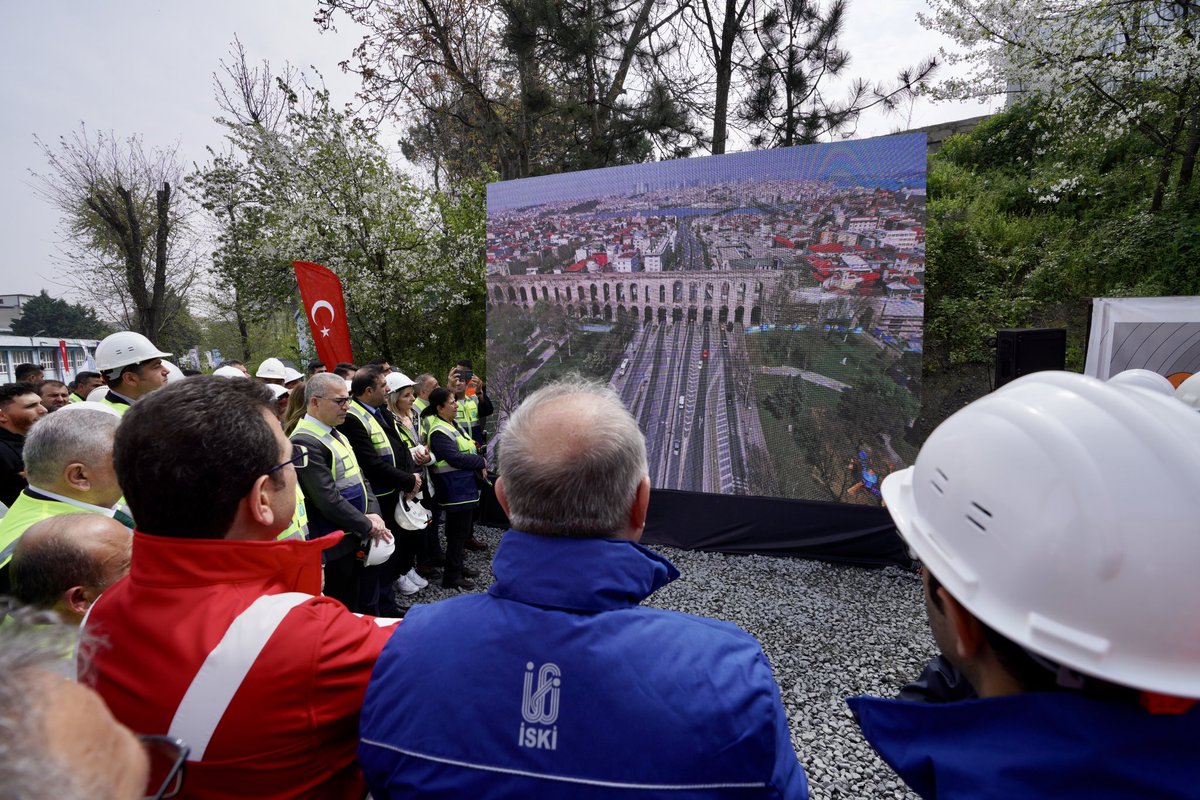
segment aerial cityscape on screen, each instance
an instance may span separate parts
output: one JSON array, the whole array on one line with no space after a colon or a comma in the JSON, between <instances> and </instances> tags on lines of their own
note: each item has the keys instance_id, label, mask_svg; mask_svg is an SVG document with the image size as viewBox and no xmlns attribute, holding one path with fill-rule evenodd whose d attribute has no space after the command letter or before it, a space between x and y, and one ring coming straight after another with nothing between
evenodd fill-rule
<instances>
[{"instance_id":1,"label":"aerial cityscape on screen","mask_svg":"<svg viewBox=\"0 0 1200 800\"><path fill-rule=\"evenodd\" d=\"M925 136L909 135L622 167L491 184L487 199L488 387L502 418L530 391L572 371L613 385L646 434L651 481L655 488L877 504L879 480L911 462L916 449L904 440L918 409L925 270Z\"/></svg>"}]
</instances>

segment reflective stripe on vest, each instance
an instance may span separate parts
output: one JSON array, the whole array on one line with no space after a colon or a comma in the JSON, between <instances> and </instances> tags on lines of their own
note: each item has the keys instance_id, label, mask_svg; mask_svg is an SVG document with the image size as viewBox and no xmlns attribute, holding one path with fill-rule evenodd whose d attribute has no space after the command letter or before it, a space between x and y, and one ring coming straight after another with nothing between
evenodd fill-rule
<instances>
[{"instance_id":1,"label":"reflective stripe on vest","mask_svg":"<svg viewBox=\"0 0 1200 800\"><path fill-rule=\"evenodd\" d=\"M354 416L362 423L370 438L371 445L378 455L387 463L394 468L397 464L395 455L389 440L383 427L379 422L363 405L356 401L352 401L348 408L348 413ZM377 497L389 495L397 490L393 487L378 491L374 491Z\"/></svg>"},{"instance_id":2,"label":"reflective stripe on vest","mask_svg":"<svg viewBox=\"0 0 1200 800\"><path fill-rule=\"evenodd\" d=\"M294 539L307 540L309 535L308 520L303 492L297 482L296 489L296 503L294 513L290 524L277 536L277 540Z\"/></svg>"},{"instance_id":3,"label":"reflective stripe on vest","mask_svg":"<svg viewBox=\"0 0 1200 800\"><path fill-rule=\"evenodd\" d=\"M83 508L55 500L34 497L23 490L0 522L0 568L10 561L12 553L24 532L35 523L56 516L83 513L96 513Z\"/></svg>"},{"instance_id":4,"label":"reflective stripe on vest","mask_svg":"<svg viewBox=\"0 0 1200 800\"><path fill-rule=\"evenodd\" d=\"M436 419L430 429L430 434L436 431L450 437L458 447L459 452L477 454L477 449L473 440L458 429L440 418L431 417L428 419ZM431 467L432 472L440 474L457 471L463 471L443 460L438 460Z\"/></svg>"},{"instance_id":5,"label":"reflective stripe on vest","mask_svg":"<svg viewBox=\"0 0 1200 800\"><path fill-rule=\"evenodd\" d=\"M456 415L456 421L460 427L469 433L479 423L478 410L478 399L473 396L464 396L458 403Z\"/></svg>"},{"instance_id":6,"label":"reflective stripe on vest","mask_svg":"<svg viewBox=\"0 0 1200 800\"><path fill-rule=\"evenodd\" d=\"M404 441L407 447L412 448L416 447L420 444L419 440L420 436L411 429L397 416L394 426L397 433ZM414 427L419 431L420 429L420 422Z\"/></svg>"},{"instance_id":7,"label":"reflective stripe on vest","mask_svg":"<svg viewBox=\"0 0 1200 800\"><path fill-rule=\"evenodd\" d=\"M367 488L362 479L362 471L359 467L359 459L354 457L354 451L333 434L323 431L308 420L300 419L292 433L292 440L305 437L315 439L325 446L334 457L328 468L334 479L334 484L339 494L350 491L362 492L362 497L366 498Z\"/></svg>"},{"instance_id":8,"label":"reflective stripe on vest","mask_svg":"<svg viewBox=\"0 0 1200 800\"><path fill-rule=\"evenodd\" d=\"M437 490L441 505L448 508L453 506L475 504L478 500L480 495L473 470L465 470L454 467L444 460L439 460L430 467L436 483L440 483ZM461 453L476 454L476 446L473 440L448 422L436 417L431 417L434 421L430 431L430 437L435 431L452 438Z\"/></svg>"},{"instance_id":9,"label":"reflective stripe on vest","mask_svg":"<svg viewBox=\"0 0 1200 800\"><path fill-rule=\"evenodd\" d=\"M169 726L168 736L184 740L191 748L189 760L195 762L203 761L208 746L215 731L234 696L265 646L285 617L294 607L314 598L308 594L294 592L260 597L234 619L215 648L208 654L181 700Z\"/></svg>"}]
</instances>

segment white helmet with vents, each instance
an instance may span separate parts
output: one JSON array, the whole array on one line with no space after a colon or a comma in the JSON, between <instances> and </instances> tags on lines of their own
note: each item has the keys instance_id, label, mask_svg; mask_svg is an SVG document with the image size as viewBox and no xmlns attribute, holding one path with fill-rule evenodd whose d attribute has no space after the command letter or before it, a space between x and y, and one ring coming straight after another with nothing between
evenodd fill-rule
<instances>
[{"instance_id":1,"label":"white helmet with vents","mask_svg":"<svg viewBox=\"0 0 1200 800\"><path fill-rule=\"evenodd\" d=\"M1200 371L1185 379L1178 387L1174 397L1194 409L1200 412Z\"/></svg>"},{"instance_id":2,"label":"white helmet with vents","mask_svg":"<svg viewBox=\"0 0 1200 800\"><path fill-rule=\"evenodd\" d=\"M1073 373L1047 371L1023 377L960 410L933 431L913 466L886 477L881 488L888 510L912 551L967 610L1004 636L1057 663L1118 685L1200 699L1200 643L1193 611L1200 608L1200 583L1195 574L1200 552L1200 415L1169 396L1127 389Z\"/></svg>"},{"instance_id":3,"label":"white helmet with vents","mask_svg":"<svg viewBox=\"0 0 1200 800\"><path fill-rule=\"evenodd\" d=\"M1169 396L1174 394L1175 388L1165 376L1147 369L1136 368L1123 371L1112 376L1107 380L1110 384L1122 386L1129 386L1158 393L1164 395Z\"/></svg>"}]
</instances>

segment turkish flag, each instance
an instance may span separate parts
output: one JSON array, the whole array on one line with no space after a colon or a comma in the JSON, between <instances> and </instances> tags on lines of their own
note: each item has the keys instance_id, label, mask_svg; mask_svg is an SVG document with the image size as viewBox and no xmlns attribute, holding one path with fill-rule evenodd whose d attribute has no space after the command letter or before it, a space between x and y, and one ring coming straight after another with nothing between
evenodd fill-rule
<instances>
[{"instance_id":1,"label":"turkish flag","mask_svg":"<svg viewBox=\"0 0 1200 800\"><path fill-rule=\"evenodd\" d=\"M353 358L341 282L333 272L323 266L311 262L294 261L293 265L306 314L319 358L331 373L338 362L353 363Z\"/></svg>"}]
</instances>

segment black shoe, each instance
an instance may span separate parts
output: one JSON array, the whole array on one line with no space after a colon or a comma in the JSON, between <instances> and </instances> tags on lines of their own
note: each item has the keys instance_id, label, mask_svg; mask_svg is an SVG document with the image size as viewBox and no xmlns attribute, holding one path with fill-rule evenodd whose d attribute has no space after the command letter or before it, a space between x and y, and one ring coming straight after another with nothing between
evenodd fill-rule
<instances>
[{"instance_id":1,"label":"black shoe","mask_svg":"<svg viewBox=\"0 0 1200 800\"><path fill-rule=\"evenodd\" d=\"M447 581L443 581L442 587L448 589L453 588L463 590L475 589L475 583L464 577L455 580Z\"/></svg>"},{"instance_id":2,"label":"black shoe","mask_svg":"<svg viewBox=\"0 0 1200 800\"><path fill-rule=\"evenodd\" d=\"M430 580L441 577L442 572L435 567L429 564L423 564L416 567L416 571L419 576L427 580Z\"/></svg>"},{"instance_id":3,"label":"black shoe","mask_svg":"<svg viewBox=\"0 0 1200 800\"><path fill-rule=\"evenodd\" d=\"M465 543L466 550L481 551L487 550L487 545L473 536Z\"/></svg>"},{"instance_id":4,"label":"black shoe","mask_svg":"<svg viewBox=\"0 0 1200 800\"><path fill-rule=\"evenodd\" d=\"M461 570L462 575L467 578L478 578L480 574L478 570L468 567L464 566Z\"/></svg>"}]
</instances>

